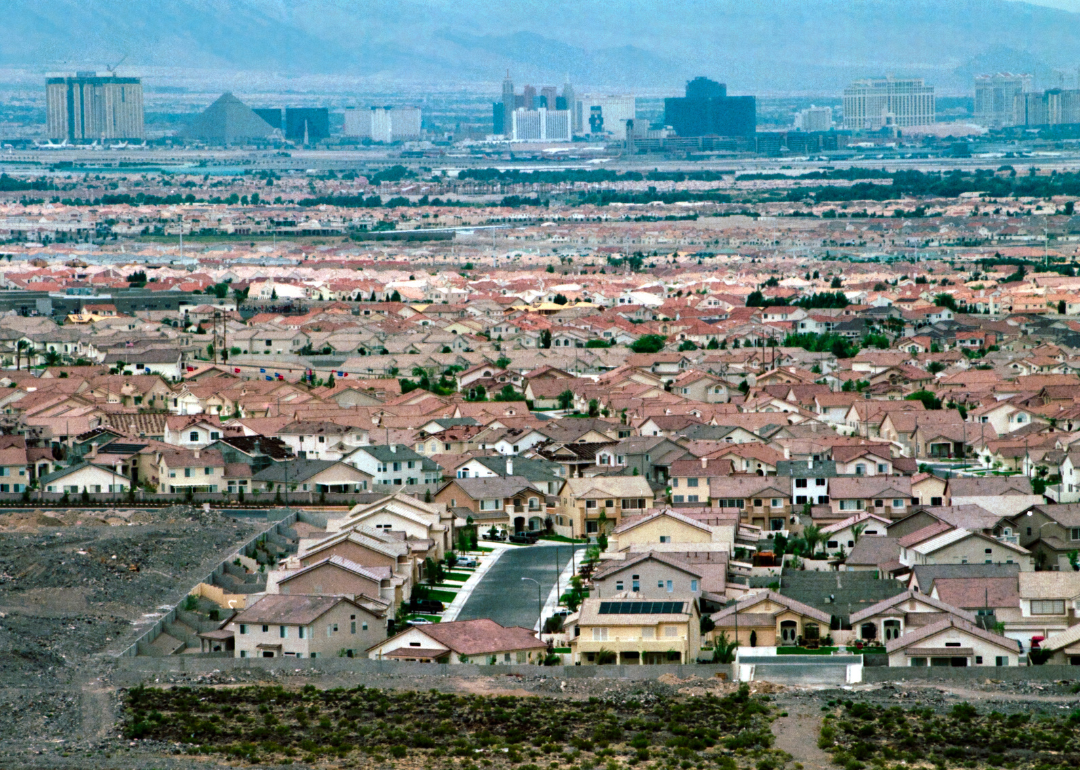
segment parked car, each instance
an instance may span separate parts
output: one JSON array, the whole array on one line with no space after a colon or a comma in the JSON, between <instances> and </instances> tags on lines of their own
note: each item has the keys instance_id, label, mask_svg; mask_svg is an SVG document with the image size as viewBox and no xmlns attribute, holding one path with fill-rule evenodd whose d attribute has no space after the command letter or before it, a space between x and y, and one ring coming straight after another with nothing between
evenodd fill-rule
<instances>
[{"instance_id":1,"label":"parked car","mask_svg":"<svg viewBox=\"0 0 1080 770\"><path fill-rule=\"evenodd\" d=\"M497 529L493 536L490 532L484 534L484 539L492 541L505 541L507 538L507 534L505 530L498 530Z\"/></svg>"},{"instance_id":2,"label":"parked car","mask_svg":"<svg viewBox=\"0 0 1080 770\"><path fill-rule=\"evenodd\" d=\"M411 619L406 621L406 623L413 626L424 625L428 625L432 624L432 621L416 618L418 619Z\"/></svg>"},{"instance_id":3,"label":"parked car","mask_svg":"<svg viewBox=\"0 0 1080 770\"><path fill-rule=\"evenodd\" d=\"M473 568L478 567L479 564L477 559L470 557L458 558L455 566L468 567Z\"/></svg>"},{"instance_id":4,"label":"parked car","mask_svg":"<svg viewBox=\"0 0 1080 770\"><path fill-rule=\"evenodd\" d=\"M567 608L563 607L557 607L552 611L552 616L559 616L564 617L568 616L573 613Z\"/></svg>"},{"instance_id":5,"label":"parked car","mask_svg":"<svg viewBox=\"0 0 1080 770\"><path fill-rule=\"evenodd\" d=\"M410 607L412 612L418 612L427 614L440 613L444 610L444 606L442 602L435 600L420 599L422 600L412 600Z\"/></svg>"},{"instance_id":6,"label":"parked car","mask_svg":"<svg viewBox=\"0 0 1080 770\"><path fill-rule=\"evenodd\" d=\"M538 535L534 533L526 533L517 533L509 537L509 543L526 544L535 544L538 538Z\"/></svg>"}]
</instances>

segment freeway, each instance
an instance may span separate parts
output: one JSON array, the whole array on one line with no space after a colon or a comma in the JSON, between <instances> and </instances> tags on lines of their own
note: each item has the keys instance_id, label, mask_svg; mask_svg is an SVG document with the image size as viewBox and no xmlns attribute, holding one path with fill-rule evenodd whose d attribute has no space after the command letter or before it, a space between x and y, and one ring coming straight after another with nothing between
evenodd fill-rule
<instances>
[{"instance_id":1,"label":"freeway","mask_svg":"<svg viewBox=\"0 0 1080 770\"><path fill-rule=\"evenodd\" d=\"M571 555L571 546L536 545L518 547L508 550L479 582L457 616L458 620L489 618L505 626L516 625L531 629L535 626L538 615L537 585L520 579L526 577L541 582L540 597L545 603L555 582L556 575L564 569ZM577 545L577 558L582 557L585 545Z\"/></svg>"}]
</instances>

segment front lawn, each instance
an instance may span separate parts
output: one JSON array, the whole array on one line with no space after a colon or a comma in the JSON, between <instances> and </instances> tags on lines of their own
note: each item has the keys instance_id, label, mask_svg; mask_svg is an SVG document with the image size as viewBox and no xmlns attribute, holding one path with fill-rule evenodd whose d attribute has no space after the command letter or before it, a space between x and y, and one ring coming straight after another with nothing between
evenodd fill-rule
<instances>
[{"instance_id":1,"label":"front lawn","mask_svg":"<svg viewBox=\"0 0 1080 770\"><path fill-rule=\"evenodd\" d=\"M468 580L471 576L471 574L460 572L448 572L444 573L444 578L448 580L463 582Z\"/></svg>"},{"instance_id":2,"label":"front lawn","mask_svg":"<svg viewBox=\"0 0 1080 770\"><path fill-rule=\"evenodd\" d=\"M587 544L589 540L581 539L572 539L568 537L556 534L540 535L540 540L552 541L554 542L580 544Z\"/></svg>"},{"instance_id":3,"label":"front lawn","mask_svg":"<svg viewBox=\"0 0 1080 770\"><path fill-rule=\"evenodd\" d=\"M839 649L836 647L822 647L813 649L802 647L777 647L777 655L830 655Z\"/></svg>"},{"instance_id":4,"label":"front lawn","mask_svg":"<svg viewBox=\"0 0 1080 770\"><path fill-rule=\"evenodd\" d=\"M439 601L448 604L452 602L456 599L457 593L454 591L429 589L424 594L424 598Z\"/></svg>"}]
</instances>

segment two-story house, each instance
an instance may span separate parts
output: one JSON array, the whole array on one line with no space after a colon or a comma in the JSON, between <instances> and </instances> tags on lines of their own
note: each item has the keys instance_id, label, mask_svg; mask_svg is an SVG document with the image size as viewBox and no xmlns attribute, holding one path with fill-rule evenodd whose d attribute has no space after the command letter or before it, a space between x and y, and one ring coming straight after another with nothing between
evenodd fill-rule
<instances>
[{"instance_id":1,"label":"two-story house","mask_svg":"<svg viewBox=\"0 0 1080 770\"><path fill-rule=\"evenodd\" d=\"M378 445L360 446L345 456L343 461L354 466L372 477L374 485L401 486L413 486L438 483L441 479L441 470L437 463L417 453L405 444Z\"/></svg>"},{"instance_id":2,"label":"two-story house","mask_svg":"<svg viewBox=\"0 0 1080 770\"><path fill-rule=\"evenodd\" d=\"M371 646L386 636L386 618L375 606L350 599L344 596L322 595L267 595L236 615L224 628L233 632L236 658L268 658L283 657L306 658L333 657L359 657Z\"/></svg>"},{"instance_id":3,"label":"two-story house","mask_svg":"<svg viewBox=\"0 0 1080 770\"><path fill-rule=\"evenodd\" d=\"M215 493L221 490L225 484L225 461L219 451L194 449L189 451L177 449L172 451L167 450L156 452L157 476L159 480L159 492L167 494L188 493Z\"/></svg>"}]
</instances>

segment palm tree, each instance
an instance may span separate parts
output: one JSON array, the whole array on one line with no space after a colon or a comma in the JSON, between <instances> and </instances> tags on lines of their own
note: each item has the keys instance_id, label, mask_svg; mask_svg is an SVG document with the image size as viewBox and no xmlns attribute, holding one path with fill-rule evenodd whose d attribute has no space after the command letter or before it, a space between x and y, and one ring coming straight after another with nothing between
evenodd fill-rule
<instances>
[{"instance_id":1,"label":"palm tree","mask_svg":"<svg viewBox=\"0 0 1080 770\"><path fill-rule=\"evenodd\" d=\"M734 639L729 640L725 631L721 631L714 640L713 648L714 652L714 663L729 664L734 661L736 650L739 645L738 641Z\"/></svg>"},{"instance_id":2,"label":"palm tree","mask_svg":"<svg viewBox=\"0 0 1080 770\"><path fill-rule=\"evenodd\" d=\"M856 525L852 528L853 540L857 545L861 536L867 526L864 522Z\"/></svg>"},{"instance_id":3,"label":"palm tree","mask_svg":"<svg viewBox=\"0 0 1080 770\"><path fill-rule=\"evenodd\" d=\"M819 526L811 524L804 529L803 534L803 538L806 542L809 556L813 558L818 546L822 541L823 537Z\"/></svg>"}]
</instances>

